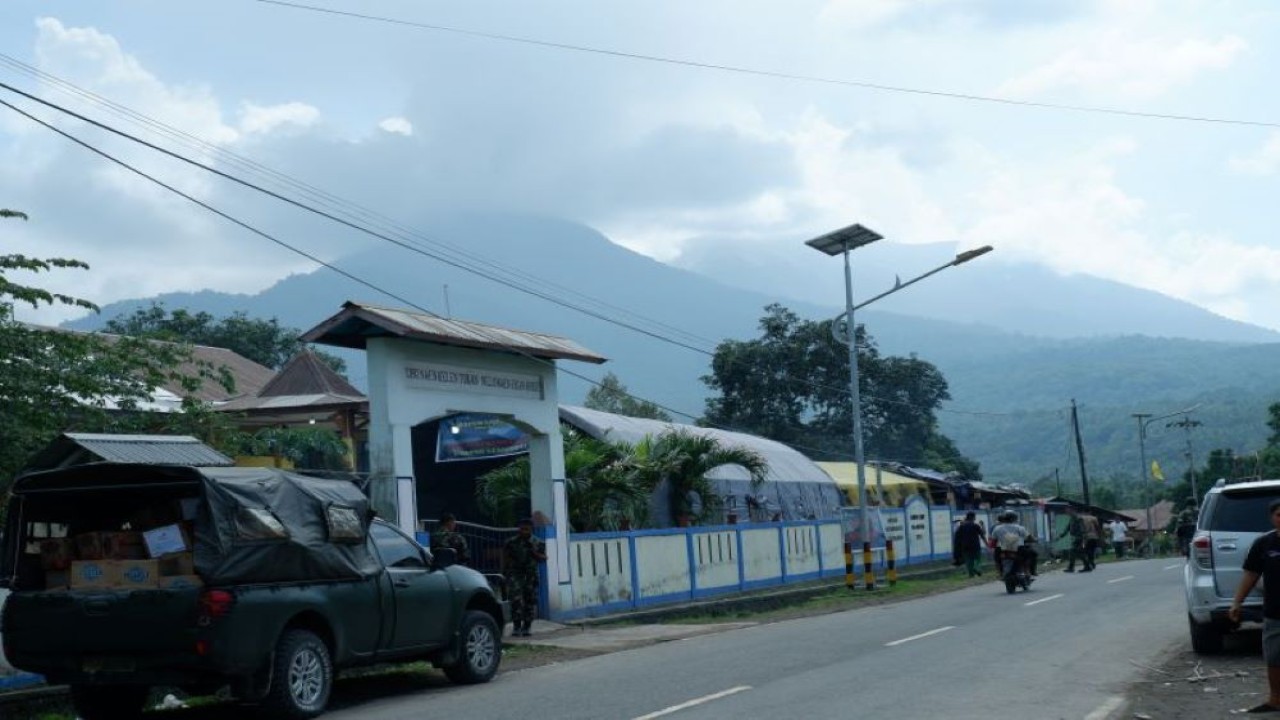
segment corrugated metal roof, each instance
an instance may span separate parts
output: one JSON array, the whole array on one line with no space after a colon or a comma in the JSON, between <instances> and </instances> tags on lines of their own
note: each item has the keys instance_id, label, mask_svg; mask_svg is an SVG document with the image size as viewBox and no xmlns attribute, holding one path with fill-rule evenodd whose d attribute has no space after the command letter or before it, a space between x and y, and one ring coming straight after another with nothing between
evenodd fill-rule
<instances>
[{"instance_id":1,"label":"corrugated metal roof","mask_svg":"<svg viewBox=\"0 0 1280 720\"><path fill-rule=\"evenodd\" d=\"M27 465L25 470L41 470L102 461L120 463L182 465L191 466L230 466L234 464L231 459L191 436L96 434L85 433L64 433L35 455Z\"/></svg>"},{"instance_id":2,"label":"corrugated metal roof","mask_svg":"<svg viewBox=\"0 0 1280 720\"><path fill-rule=\"evenodd\" d=\"M765 481L787 483L794 482L834 485L835 481L814 462L794 449L772 440L747 434L648 419L635 418L598 411L582 407L561 405L560 418L593 436L631 443L638 442L647 435L657 435L674 429L714 438L724 446L746 448L760 453L768 463ZM713 471L706 476L713 479L746 481L750 478L745 469L737 466L724 466Z\"/></svg>"},{"instance_id":3,"label":"corrugated metal roof","mask_svg":"<svg viewBox=\"0 0 1280 720\"><path fill-rule=\"evenodd\" d=\"M363 397L362 393L328 365L312 350L305 350L288 361L282 369L261 388L257 395L262 397L277 396L328 395L352 397Z\"/></svg>"},{"instance_id":4,"label":"corrugated metal roof","mask_svg":"<svg viewBox=\"0 0 1280 720\"><path fill-rule=\"evenodd\" d=\"M599 364L608 360L569 339L554 335L515 330L501 327L440 317L420 312L347 301L341 311L302 335L303 341L353 348L364 349L369 338L391 336L445 345L495 350L530 355L543 359L569 359Z\"/></svg>"},{"instance_id":5,"label":"corrugated metal roof","mask_svg":"<svg viewBox=\"0 0 1280 720\"><path fill-rule=\"evenodd\" d=\"M263 396L237 398L215 408L218 412L231 412L255 410L272 410L334 406L366 403L367 399L364 395L351 396L327 394L309 394L303 395Z\"/></svg>"}]
</instances>

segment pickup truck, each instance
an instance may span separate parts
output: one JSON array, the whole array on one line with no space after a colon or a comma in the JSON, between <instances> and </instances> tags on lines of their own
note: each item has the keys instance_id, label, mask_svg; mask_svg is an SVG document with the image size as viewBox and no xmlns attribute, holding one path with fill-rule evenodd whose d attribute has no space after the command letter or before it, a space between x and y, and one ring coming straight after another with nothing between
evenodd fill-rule
<instances>
[{"instance_id":1,"label":"pickup truck","mask_svg":"<svg viewBox=\"0 0 1280 720\"><path fill-rule=\"evenodd\" d=\"M483 683L495 676L501 657L501 636L509 611L483 575L455 563L451 550L429 552L393 526L374 518L367 499L353 483L259 468L202 468L98 463L24 475L13 482L0 549L0 585L12 591L0 620L5 653L13 666L69 686L76 712L85 720L138 717L153 687L175 687L197 694L228 686L239 701L262 705L270 718L310 718L324 713L337 669L379 663L428 659L456 683ZM183 575L164 576L165 567Z\"/></svg>"}]
</instances>

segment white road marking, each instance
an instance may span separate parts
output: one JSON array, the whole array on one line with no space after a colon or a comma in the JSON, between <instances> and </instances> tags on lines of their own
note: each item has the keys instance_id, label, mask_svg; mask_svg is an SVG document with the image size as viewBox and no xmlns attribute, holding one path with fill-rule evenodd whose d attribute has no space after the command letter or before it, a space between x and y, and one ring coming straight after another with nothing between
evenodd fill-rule
<instances>
[{"instance_id":1,"label":"white road marking","mask_svg":"<svg viewBox=\"0 0 1280 720\"><path fill-rule=\"evenodd\" d=\"M1047 597L1035 600L1030 602L1024 603L1025 606L1032 606L1054 600L1062 597L1066 594L1056 594Z\"/></svg>"},{"instance_id":2,"label":"white road marking","mask_svg":"<svg viewBox=\"0 0 1280 720\"><path fill-rule=\"evenodd\" d=\"M723 691L695 699L634 718L632 720L651 720L668 715L735 694L752 689L752 686L738 686Z\"/></svg>"},{"instance_id":3,"label":"white road marking","mask_svg":"<svg viewBox=\"0 0 1280 720\"><path fill-rule=\"evenodd\" d=\"M1108 584L1112 584L1134 579L1134 576L1130 575L1131 576L1123 576L1118 578L1112 579L1107 581Z\"/></svg>"},{"instance_id":4,"label":"white road marking","mask_svg":"<svg viewBox=\"0 0 1280 720\"><path fill-rule=\"evenodd\" d=\"M1117 696L1109 699L1097 708L1085 716L1084 720L1106 720L1111 717L1113 713L1123 705L1124 701L1123 697Z\"/></svg>"},{"instance_id":5,"label":"white road marking","mask_svg":"<svg viewBox=\"0 0 1280 720\"><path fill-rule=\"evenodd\" d=\"M1162 569L1166 570L1170 570L1184 567L1186 563L1178 563L1171 565L1166 566Z\"/></svg>"},{"instance_id":6,"label":"white road marking","mask_svg":"<svg viewBox=\"0 0 1280 720\"><path fill-rule=\"evenodd\" d=\"M905 643L935 635L955 629L955 626L945 626L927 632L887 643L884 646L889 647L897 646Z\"/></svg>"}]
</instances>

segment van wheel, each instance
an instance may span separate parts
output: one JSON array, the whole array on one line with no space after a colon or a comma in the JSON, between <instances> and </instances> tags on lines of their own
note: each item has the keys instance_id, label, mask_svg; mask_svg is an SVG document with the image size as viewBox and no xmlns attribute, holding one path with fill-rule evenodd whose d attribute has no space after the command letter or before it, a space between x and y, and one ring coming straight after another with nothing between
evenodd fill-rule
<instances>
[{"instance_id":1,"label":"van wheel","mask_svg":"<svg viewBox=\"0 0 1280 720\"><path fill-rule=\"evenodd\" d=\"M298 628L284 631L277 644L272 662L274 663L271 686L262 704L272 718L287 718L291 720L301 720L315 717L323 713L327 705L333 684L333 669L329 651L324 642L312 632Z\"/></svg>"},{"instance_id":2,"label":"van wheel","mask_svg":"<svg viewBox=\"0 0 1280 720\"><path fill-rule=\"evenodd\" d=\"M72 685L70 689L72 704L79 718L83 720L127 720L140 717L150 690L147 686L131 685Z\"/></svg>"},{"instance_id":3,"label":"van wheel","mask_svg":"<svg viewBox=\"0 0 1280 720\"><path fill-rule=\"evenodd\" d=\"M501 645L496 623L488 613L472 610L464 615L459 635L459 645L456 662L442 667L446 675L455 684L475 684L488 682L496 674L501 658Z\"/></svg>"},{"instance_id":4,"label":"van wheel","mask_svg":"<svg viewBox=\"0 0 1280 720\"><path fill-rule=\"evenodd\" d=\"M1224 637L1222 631L1212 623L1201 624L1189 617L1191 643L1193 651L1198 654L1216 654L1222 651L1224 643Z\"/></svg>"}]
</instances>

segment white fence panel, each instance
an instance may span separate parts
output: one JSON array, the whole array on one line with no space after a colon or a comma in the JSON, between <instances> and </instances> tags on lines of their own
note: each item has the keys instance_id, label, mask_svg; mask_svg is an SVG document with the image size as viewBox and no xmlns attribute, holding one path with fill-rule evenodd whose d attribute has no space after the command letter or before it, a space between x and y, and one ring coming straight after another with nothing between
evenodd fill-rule
<instances>
[{"instance_id":1,"label":"white fence panel","mask_svg":"<svg viewBox=\"0 0 1280 720\"><path fill-rule=\"evenodd\" d=\"M636 537L636 560L638 564L638 598L645 598L691 592L691 580L688 564L688 552L686 534L680 533L675 535L641 535Z\"/></svg>"},{"instance_id":2,"label":"white fence panel","mask_svg":"<svg viewBox=\"0 0 1280 720\"><path fill-rule=\"evenodd\" d=\"M788 575L814 574L820 571L820 563L818 543L818 532L816 527L811 524L801 526L788 526L783 529L786 554L786 569Z\"/></svg>"},{"instance_id":3,"label":"white fence panel","mask_svg":"<svg viewBox=\"0 0 1280 720\"><path fill-rule=\"evenodd\" d=\"M696 587L701 590L736 586L740 583L736 532L731 530L705 533L694 533L693 538L695 544L694 555Z\"/></svg>"},{"instance_id":4,"label":"white fence panel","mask_svg":"<svg viewBox=\"0 0 1280 720\"><path fill-rule=\"evenodd\" d=\"M743 547L744 581L748 582L778 579L782 576L781 552L777 527L745 529L741 531Z\"/></svg>"},{"instance_id":5,"label":"white fence panel","mask_svg":"<svg viewBox=\"0 0 1280 720\"><path fill-rule=\"evenodd\" d=\"M630 547L627 537L570 541L570 560L575 608L584 608L620 602L628 602L632 600L631 579L631 569L632 561Z\"/></svg>"}]
</instances>

